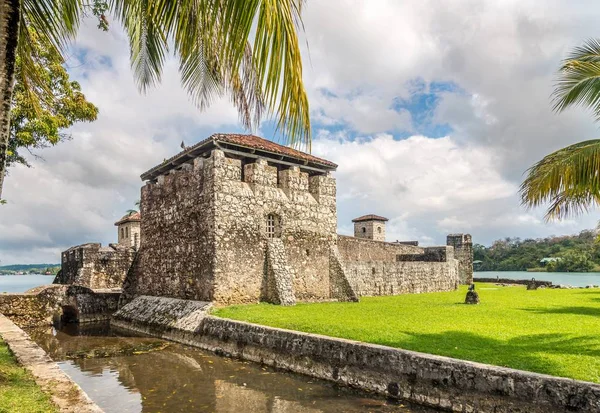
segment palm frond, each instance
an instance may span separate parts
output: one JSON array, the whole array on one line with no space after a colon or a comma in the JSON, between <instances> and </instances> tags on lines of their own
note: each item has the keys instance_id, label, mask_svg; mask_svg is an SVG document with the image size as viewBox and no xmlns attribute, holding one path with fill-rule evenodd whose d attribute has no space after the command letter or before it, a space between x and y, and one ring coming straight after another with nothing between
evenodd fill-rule
<instances>
[{"instance_id":1,"label":"palm frond","mask_svg":"<svg viewBox=\"0 0 600 413\"><path fill-rule=\"evenodd\" d=\"M83 5L81 0L23 0L22 7L22 14L27 22L27 25L31 27L42 36L44 36L53 46L62 51L74 37L78 29Z\"/></svg>"},{"instance_id":2,"label":"palm frond","mask_svg":"<svg viewBox=\"0 0 600 413\"><path fill-rule=\"evenodd\" d=\"M581 213L600 203L600 140L589 140L572 145L549 154L527 171L527 176L520 188L521 202L528 207L536 207L551 201L551 205L546 214L546 220L563 218Z\"/></svg>"},{"instance_id":3,"label":"palm frond","mask_svg":"<svg viewBox=\"0 0 600 413\"><path fill-rule=\"evenodd\" d=\"M582 46L575 48L563 63L559 71L558 79L553 96L553 109L559 112L564 110L570 106L581 106L590 108L594 113L597 121L600 120L600 39L590 39Z\"/></svg>"},{"instance_id":4,"label":"palm frond","mask_svg":"<svg viewBox=\"0 0 600 413\"><path fill-rule=\"evenodd\" d=\"M265 108L277 117L277 125L292 146L304 146L310 150L310 123L308 101L302 81L302 65L297 31L301 26L300 12L304 0L132 0L128 1L112 0L110 7L126 29L130 39L132 63L140 89L144 90L160 80L168 43L172 41L174 52L179 58L182 83L198 107L203 110L216 98L226 93L230 95L245 127L250 128L256 126Z\"/></svg>"}]
</instances>

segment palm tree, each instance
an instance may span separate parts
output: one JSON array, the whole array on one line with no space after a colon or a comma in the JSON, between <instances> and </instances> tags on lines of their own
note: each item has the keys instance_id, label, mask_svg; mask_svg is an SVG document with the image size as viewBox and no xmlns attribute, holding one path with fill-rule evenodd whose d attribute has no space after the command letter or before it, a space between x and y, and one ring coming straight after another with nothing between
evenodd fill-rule
<instances>
[{"instance_id":1,"label":"palm tree","mask_svg":"<svg viewBox=\"0 0 600 413\"><path fill-rule=\"evenodd\" d=\"M198 108L205 109L217 97L228 95L238 110L243 125L249 129L256 126L265 112L276 115L278 129L285 135L292 146L304 146L310 151L310 126L308 102L302 80L302 66L297 29L302 26L301 11L304 0L92 0L88 3L83 0L0 0L0 159L0 197L4 177L9 129L9 113L16 55L25 62L32 58L27 37L28 30L19 30L26 25L31 26L61 52L75 36L81 16L90 10L100 18L100 25L106 25L104 10L108 10L124 27L129 39L131 63L139 88L142 92L160 82L166 56L171 52L178 58L182 84ZM41 93L33 73L28 79L31 93Z\"/></svg>"},{"instance_id":2,"label":"palm tree","mask_svg":"<svg viewBox=\"0 0 600 413\"><path fill-rule=\"evenodd\" d=\"M559 219L584 212L600 203L600 138L577 143L551 153L535 164L527 172L527 176L520 188L521 202L528 207L534 207L551 202L546 214L546 220ZM582 46L575 48L563 63L559 71L558 81L553 95L554 111L561 112L570 106L583 106L593 110L596 121L600 121L600 39L590 39Z\"/></svg>"}]
</instances>

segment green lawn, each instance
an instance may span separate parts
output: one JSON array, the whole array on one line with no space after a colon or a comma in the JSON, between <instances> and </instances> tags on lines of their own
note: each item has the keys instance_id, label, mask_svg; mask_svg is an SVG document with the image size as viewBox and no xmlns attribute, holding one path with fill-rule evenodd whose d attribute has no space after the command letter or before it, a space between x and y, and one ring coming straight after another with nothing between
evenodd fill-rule
<instances>
[{"instance_id":1,"label":"green lawn","mask_svg":"<svg viewBox=\"0 0 600 413\"><path fill-rule=\"evenodd\" d=\"M49 396L42 392L40 388L36 385L32 376L23 367L19 366L5 343L0 340L0 412L38 413L39 412L58 412L57 408L51 403Z\"/></svg>"},{"instance_id":2,"label":"green lawn","mask_svg":"<svg viewBox=\"0 0 600 413\"><path fill-rule=\"evenodd\" d=\"M301 304L291 307L262 304L226 307L215 310L214 315L271 326L350 339L486 363L600 383L600 289L577 289L569 290L547 289L528 291L523 287L501 287L490 284L476 284L482 303L478 305L462 305L466 292L466 286L455 292L378 297L362 297L360 303L321 303Z\"/></svg>"}]
</instances>

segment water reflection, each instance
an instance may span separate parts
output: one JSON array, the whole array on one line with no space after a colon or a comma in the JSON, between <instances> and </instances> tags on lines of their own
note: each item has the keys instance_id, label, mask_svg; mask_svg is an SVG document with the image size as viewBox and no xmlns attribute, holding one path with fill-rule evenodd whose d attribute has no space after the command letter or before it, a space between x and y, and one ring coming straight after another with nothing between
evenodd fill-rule
<instances>
[{"instance_id":1,"label":"water reflection","mask_svg":"<svg viewBox=\"0 0 600 413\"><path fill-rule=\"evenodd\" d=\"M285 413L351 412L433 412L433 410L411 407L335 386L329 383L279 371L252 363L224 358L197 349L146 337L138 337L119 331L111 330L107 323L99 324L69 325L59 330L51 328L29 330L30 334L50 355L90 396L105 412L182 412L201 411L225 413L234 412Z\"/></svg>"}]
</instances>

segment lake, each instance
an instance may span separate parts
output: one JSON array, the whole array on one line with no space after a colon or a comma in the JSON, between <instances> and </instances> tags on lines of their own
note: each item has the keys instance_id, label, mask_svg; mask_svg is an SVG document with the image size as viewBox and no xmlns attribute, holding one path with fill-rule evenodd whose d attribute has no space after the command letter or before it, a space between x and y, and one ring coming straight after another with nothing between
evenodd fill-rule
<instances>
[{"instance_id":1,"label":"lake","mask_svg":"<svg viewBox=\"0 0 600 413\"><path fill-rule=\"evenodd\" d=\"M51 285L55 277L54 275L29 274L27 275L8 275L0 276L0 292L17 293L24 292L32 288L44 285Z\"/></svg>"},{"instance_id":2,"label":"lake","mask_svg":"<svg viewBox=\"0 0 600 413\"><path fill-rule=\"evenodd\" d=\"M600 272L576 273L559 273L537 272L511 271L483 271L479 272L474 272L474 277L489 278L501 278L519 280L528 280L532 278L543 281L550 281L554 284L560 284L569 285L577 287L584 287L590 285L600 285Z\"/></svg>"}]
</instances>

